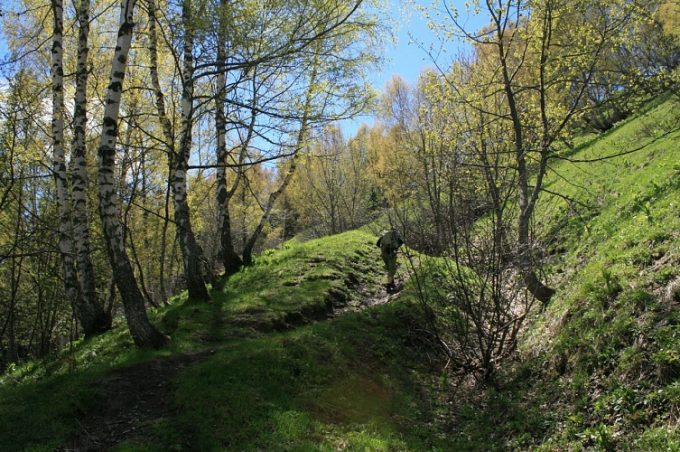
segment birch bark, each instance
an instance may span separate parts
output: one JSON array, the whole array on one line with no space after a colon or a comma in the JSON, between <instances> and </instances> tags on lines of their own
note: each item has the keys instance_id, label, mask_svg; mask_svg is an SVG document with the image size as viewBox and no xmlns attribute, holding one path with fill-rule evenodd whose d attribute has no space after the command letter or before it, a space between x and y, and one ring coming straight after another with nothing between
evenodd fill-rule
<instances>
[{"instance_id":1,"label":"birch bark","mask_svg":"<svg viewBox=\"0 0 680 452\"><path fill-rule=\"evenodd\" d=\"M110 83L106 90L105 107L101 139L98 151L98 174L99 208L106 243L115 281L123 302L124 309L130 332L136 345L140 347L151 347L158 348L168 344L170 338L163 335L149 322L144 305L143 297L137 284L133 270L125 249L122 227L120 219L120 201L115 190L114 178L115 166L115 155L118 133L118 120L122 90L129 50L131 46L134 14L136 0L121 0L120 23L111 71Z\"/></svg>"},{"instance_id":2,"label":"birch bark","mask_svg":"<svg viewBox=\"0 0 680 452\"><path fill-rule=\"evenodd\" d=\"M91 309L92 319L91 324L87 325L83 324L84 332L86 336L109 330L112 322L111 313L104 308L103 301L97 297L93 265L91 260L90 231L87 202L87 189L88 181L86 152L88 57L89 51L88 45L90 0L81 0L77 13L78 27L79 27L76 78L76 89L74 102L73 123L72 185L73 207L73 227L78 277L82 292L83 302Z\"/></svg>"},{"instance_id":3,"label":"birch bark","mask_svg":"<svg viewBox=\"0 0 680 452\"><path fill-rule=\"evenodd\" d=\"M158 58L156 25L157 21L156 15L157 7L155 0L148 0L150 44L149 48L151 77L157 112L162 129L170 171L170 184L173 196L175 222L183 258L184 272L189 298L196 301L209 301L210 297L205 285L202 264L202 251L195 238L190 219L190 211L187 198L187 174L192 138L193 106L193 49L194 39L191 12L192 5L190 0L184 0L182 7L182 19L184 26L183 71L182 69L183 86L181 104L181 126L179 151L175 149L172 127L166 112L164 97L158 74Z\"/></svg>"},{"instance_id":4,"label":"birch bark","mask_svg":"<svg viewBox=\"0 0 680 452\"><path fill-rule=\"evenodd\" d=\"M194 36L191 0L184 0L182 6L182 19L184 30L181 113L181 129L179 150L173 156L171 160L172 170L172 184L175 213L175 220L180 246L183 256L184 269L189 299L196 301L206 301L211 300L204 281L202 261L202 251L195 238L190 219L190 210L187 197L187 178L188 164L192 142L193 108L194 85L193 80L193 58Z\"/></svg>"},{"instance_id":5,"label":"birch bark","mask_svg":"<svg viewBox=\"0 0 680 452\"><path fill-rule=\"evenodd\" d=\"M92 324L92 314L84 302L81 291L78 286L78 282L73 251L74 249L72 235L70 200L64 148L64 94L63 71L63 0L52 0L53 25L51 73L52 83L52 120L51 124L53 161L53 174L55 179L57 203L57 208L59 216L59 244L66 295L85 330Z\"/></svg>"}]
</instances>

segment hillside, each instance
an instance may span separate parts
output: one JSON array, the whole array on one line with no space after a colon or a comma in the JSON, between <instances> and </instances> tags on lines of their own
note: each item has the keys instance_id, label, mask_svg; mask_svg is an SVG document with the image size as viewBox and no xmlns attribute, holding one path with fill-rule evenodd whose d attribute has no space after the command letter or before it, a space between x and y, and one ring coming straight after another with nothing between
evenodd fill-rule
<instances>
[{"instance_id":1,"label":"hillside","mask_svg":"<svg viewBox=\"0 0 680 452\"><path fill-rule=\"evenodd\" d=\"M538 357L528 360L528 369L542 366L537 375L546 381L545 387L535 386L550 399L555 425L546 431L546 447L596 447L604 449L677 450L680 445L680 260L680 113L676 98L650 104L643 113L584 146L570 158L576 163L566 161L556 168L550 187L552 191L572 196L588 206L566 216L555 210L569 211L564 201L543 212L555 233L554 243L566 251L552 268L560 285L559 295L528 332L524 351L526 355ZM611 160L607 157L623 154Z\"/></svg>"},{"instance_id":2,"label":"hillside","mask_svg":"<svg viewBox=\"0 0 680 452\"><path fill-rule=\"evenodd\" d=\"M455 423L468 448L571 450L678 450L680 446L680 165L680 111L676 100L658 99L639 114L602 135L582 137L581 143L553 165L535 223L548 237L549 267L545 270L559 291L544 310L536 313L527 324L516 361L498 380L504 382L499 390L477 393L461 411Z\"/></svg>"},{"instance_id":3,"label":"hillside","mask_svg":"<svg viewBox=\"0 0 680 452\"><path fill-rule=\"evenodd\" d=\"M531 314L516 358L501 372L499 389L476 388L445 376L442 362L426 347L416 298L408 285L399 296L387 297L381 286L384 276L374 234L361 230L302 243L290 242L259 257L255 265L231 277L223 291L213 290L211 304L191 303L183 295L151 313L153 322L174 339L170 350L136 351L123 325L95 339L78 343L52 359L25 364L0 379L0 450L102 449L135 450L470 450L534 449L555 450L678 450L680 446L680 174L680 109L674 100L660 100L638 115L600 136L587 137L554 166L546 187L551 191L544 196L535 224L550 236L548 276L559 292L546 307Z\"/></svg>"},{"instance_id":4,"label":"hillside","mask_svg":"<svg viewBox=\"0 0 680 452\"><path fill-rule=\"evenodd\" d=\"M28 364L3 379L0 396L0 450L72 448L95 449L118 447L127 450L218 450L329 450L355 448L363 450L430 449L442 441L432 421L434 407L422 385L429 377L430 365L418 351L416 311L406 302L391 302L381 285L384 276L372 233L356 231L300 244L288 244L259 258L256 265L232 277L224 292L213 291L213 304L194 304L180 297L151 315L157 324L174 339L172 349L156 352L136 351L122 326L94 340L80 343L52 361Z\"/></svg>"}]
</instances>

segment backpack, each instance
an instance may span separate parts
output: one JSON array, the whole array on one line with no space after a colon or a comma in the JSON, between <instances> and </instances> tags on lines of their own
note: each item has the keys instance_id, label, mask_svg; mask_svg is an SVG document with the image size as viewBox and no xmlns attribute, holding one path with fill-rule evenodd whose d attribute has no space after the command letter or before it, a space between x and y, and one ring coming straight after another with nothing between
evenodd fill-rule
<instances>
[{"instance_id":1,"label":"backpack","mask_svg":"<svg viewBox=\"0 0 680 452\"><path fill-rule=\"evenodd\" d=\"M403 244L403 240L399 236L396 230L391 230L383 234L376 242L376 246L387 252L391 252L395 251Z\"/></svg>"}]
</instances>

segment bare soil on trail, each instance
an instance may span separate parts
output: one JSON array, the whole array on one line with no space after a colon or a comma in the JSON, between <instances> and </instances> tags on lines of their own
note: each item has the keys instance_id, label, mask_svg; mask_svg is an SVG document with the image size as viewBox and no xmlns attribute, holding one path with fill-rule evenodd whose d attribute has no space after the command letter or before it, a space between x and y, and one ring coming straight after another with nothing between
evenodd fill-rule
<instances>
[{"instance_id":1,"label":"bare soil on trail","mask_svg":"<svg viewBox=\"0 0 680 452\"><path fill-rule=\"evenodd\" d=\"M90 409L80 414L77 420L80 428L78 432L69 442L57 450L63 451L106 451L124 443L143 438L152 433L154 426L165 418L172 417L179 409L175 403L175 379L182 370L202 362L214 354L214 350L208 350L193 354L177 355L166 358L161 358L112 371L99 381L95 389L95 400ZM388 292L385 286L370 289L366 286L354 287L357 297L353 303L332 309L330 318L388 303L400 295L399 291L405 282L405 277L397 279L397 290ZM314 322L309 319L296 326Z\"/></svg>"},{"instance_id":2,"label":"bare soil on trail","mask_svg":"<svg viewBox=\"0 0 680 452\"><path fill-rule=\"evenodd\" d=\"M372 289L364 285L356 287L355 291L358 295L358 302L350 303L341 308L334 310L334 316L338 316L346 313L362 311L371 307L386 304L399 297L402 289L409 278L407 273L395 278L395 289L388 291L384 284L375 289Z\"/></svg>"},{"instance_id":3,"label":"bare soil on trail","mask_svg":"<svg viewBox=\"0 0 680 452\"><path fill-rule=\"evenodd\" d=\"M95 401L91 410L82 414L78 420L80 431L66 444L59 449L63 451L97 451L108 450L127 441L143 437L152 430L153 426L164 418L173 415L177 408L174 402L174 378L182 370L208 358L215 351L205 351L194 354L173 356L142 363L113 371L97 383Z\"/></svg>"}]
</instances>

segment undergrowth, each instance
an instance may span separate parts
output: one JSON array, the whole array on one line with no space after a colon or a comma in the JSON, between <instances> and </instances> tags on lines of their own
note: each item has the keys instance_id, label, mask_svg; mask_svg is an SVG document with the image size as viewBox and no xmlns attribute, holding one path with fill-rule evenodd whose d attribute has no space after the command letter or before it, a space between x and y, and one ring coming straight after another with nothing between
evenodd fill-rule
<instances>
[{"instance_id":1,"label":"undergrowth","mask_svg":"<svg viewBox=\"0 0 680 452\"><path fill-rule=\"evenodd\" d=\"M680 178L680 110L676 99L658 99L640 114L599 137L589 139L554 165L545 187L561 196L544 193L535 222L536 231L547 238L549 283L557 286L557 294L545 308L534 313L525 330L516 361L506 368L499 379L502 383L500 390L482 390L469 395L456 421L467 448L473 448L485 443L490 448L560 450L680 450Z\"/></svg>"}]
</instances>

